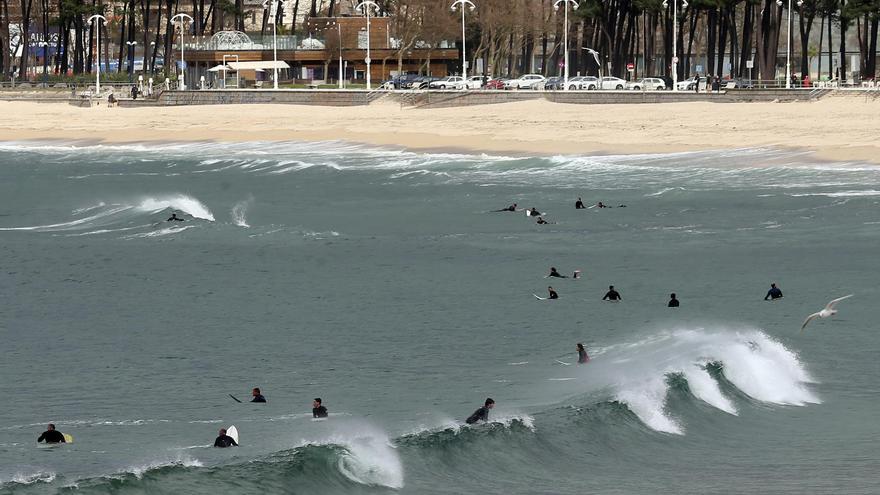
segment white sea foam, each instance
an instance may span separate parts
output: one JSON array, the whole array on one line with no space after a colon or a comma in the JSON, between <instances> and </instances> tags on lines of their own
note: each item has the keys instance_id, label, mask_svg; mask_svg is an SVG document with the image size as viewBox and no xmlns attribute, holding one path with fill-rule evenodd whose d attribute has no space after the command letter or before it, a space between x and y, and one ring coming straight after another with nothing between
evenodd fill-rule
<instances>
[{"instance_id":1,"label":"white sea foam","mask_svg":"<svg viewBox=\"0 0 880 495\"><path fill-rule=\"evenodd\" d=\"M796 354L759 330L688 329L659 333L634 342L614 345L592 353L594 358L589 367L589 377L602 387L610 387L615 398L624 403L647 426L657 431L683 435L686 426L669 411L666 403L670 385L670 377L677 375L684 377L691 393L695 398L725 413L737 415L738 411L735 401L723 393L719 384L707 368L715 363L719 364L723 377L740 391L755 400L771 404L800 406L821 402L809 386L813 381ZM601 359L594 359L601 354L606 355Z\"/></svg>"},{"instance_id":2,"label":"white sea foam","mask_svg":"<svg viewBox=\"0 0 880 495\"><path fill-rule=\"evenodd\" d=\"M298 447L313 445L335 445L343 448L345 452L341 454L337 460L337 467L341 474L355 482L366 485L383 486L400 490L404 485L403 466L396 448L386 433L370 425L356 422L337 422L332 425L333 431L327 436L318 440L303 440Z\"/></svg>"},{"instance_id":3,"label":"white sea foam","mask_svg":"<svg viewBox=\"0 0 880 495\"><path fill-rule=\"evenodd\" d=\"M129 467L119 474L131 474L140 479L148 472L159 468L175 466L190 467L201 467L205 466L202 462L186 455L180 454L175 457L176 458L155 460L142 464L134 465Z\"/></svg>"},{"instance_id":4,"label":"white sea foam","mask_svg":"<svg viewBox=\"0 0 880 495\"><path fill-rule=\"evenodd\" d=\"M246 200L240 201L234 205L231 211L232 219L234 224L238 226L249 228L250 226L247 222L246 214L249 207L253 202L253 197Z\"/></svg>"},{"instance_id":5,"label":"white sea foam","mask_svg":"<svg viewBox=\"0 0 880 495\"><path fill-rule=\"evenodd\" d=\"M215 220L214 216L208 208L197 199L183 194L151 197L144 198L137 207L141 211L153 213L157 213L169 209L182 211L196 218L211 221Z\"/></svg>"},{"instance_id":6,"label":"white sea foam","mask_svg":"<svg viewBox=\"0 0 880 495\"><path fill-rule=\"evenodd\" d=\"M50 483L56 479L56 474L53 472L47 472L39 471L39 472L27 474L23 473L17 473L8 479L0 480L0 486L5 485L10 483L27 485L37 483L39 482Z\"/></svg>"}]
</instances>

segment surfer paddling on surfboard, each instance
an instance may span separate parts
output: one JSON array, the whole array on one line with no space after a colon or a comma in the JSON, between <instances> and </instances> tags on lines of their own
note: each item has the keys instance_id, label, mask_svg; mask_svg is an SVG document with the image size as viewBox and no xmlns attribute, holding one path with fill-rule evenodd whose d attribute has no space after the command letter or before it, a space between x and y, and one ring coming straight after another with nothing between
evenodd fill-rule
<instances>
[{"instance_id":1,"label":"surfer paddling on surfboard","mask_svg":"<svg viewBox=\"0 0 880 495\"><path fill-rule=\"evenodd\" d=\"M487 398L485 401L484 406L479 408L470 416L466 420L466 424L474 424L480 421L487 422L489 421L489 411L494 408L495 402L492 398Z\"/></svg>"},{"instance_id":2,"label":"surfer paddling on surfboard","mask_svg":"<svg viewBox=\"0 0 880 495\"><path fill-rule=\"evenodd\" d=\"M505 208L499 210L495 210L495 212L513 212L517 211L517 203L515 203Z\"/></svg>"}]
</instances>

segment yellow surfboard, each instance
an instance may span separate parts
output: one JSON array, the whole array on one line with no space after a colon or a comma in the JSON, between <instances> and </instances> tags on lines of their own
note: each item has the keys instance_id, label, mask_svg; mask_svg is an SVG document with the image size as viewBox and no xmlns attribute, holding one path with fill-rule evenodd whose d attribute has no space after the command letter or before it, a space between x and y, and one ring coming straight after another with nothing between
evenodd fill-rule
<instances>
[{"instance_id":1,"label":"yellow surfboard","mask_svg":"<svg viewBox=\"0 0 880 495\"><path fill-rule=\"evenodd\" d=\"M74 442L74 439L72 435L68 434L63 434L63 436L65 440L65 442L69 444Z\"/></svg>"}]
</instances>

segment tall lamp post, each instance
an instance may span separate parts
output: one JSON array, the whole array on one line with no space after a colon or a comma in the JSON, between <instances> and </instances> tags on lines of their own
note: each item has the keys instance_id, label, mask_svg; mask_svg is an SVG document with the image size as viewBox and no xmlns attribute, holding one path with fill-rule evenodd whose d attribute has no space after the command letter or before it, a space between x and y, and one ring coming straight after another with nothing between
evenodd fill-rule
<instances>
[{"instance_id":1,"label":"tall lamp post","mask_svg":"<svg viewBox=\"0 0 880 495\"><path fill-rule=\"evenodd\" d=\"M366 73L366 79L367 89L371 90L371 79L370 66L371 62L370 53L370 8L375 8L378 14L380 10L379 6L374 2L370 0L364 0L356 6L356 10L360 10L364 12L366 16L367 36L367 43L365 63L367 68Z\"/></svg>"},{"instance_id":2,"label":"tall lamp post","mask_svg":"<svg viewBox=\"0 0 880 495\"><path fill-rule=\"evenodd\" d=\"M786 79L786 89L791 89L791 42L792 20L792 0L788 0L788 18L787 41ZM797 0L797 6L799 7L803 5L803 0ZM776 2L778 6L782 7L783 3L782 0L777 0Z\"/></svg>"},{"instance_id":3,"label":"tall lamp post","mask_svg":"<svg viewBox=\"0 0 880 495\"><path fill-rule=\"evenodd\" d=\"M180 19L180 24L181 38L180 42L181 46L181 74L179 84L179 90L186 90L185 75L184 43L184 37L185 33L183 24L185 19L187 19L191 22L193 22L193 18L185 13L178 13L169 20L172 24L176 19Z\"/></svg>"},{"instance_id":4,"label":"tall lamp post","mask_svg":"<svg viewBox=\"0 0 880 495\"><path fill-rule=\"evenodd\" d=\"M576 0L556 0L554 3L554 9L558 10L561 3L565 3L564 12L564 52L564 79L563 88L568 91L569 63L568 34L569 29L568 22L568 10L569 4L573 5L576 10L579 6Z\"/></svg>"},{"instance_id":5,"label":"tall lamp post","mask_svg":"<svg viewBox=\"0 0 880 495\"><path fill-rule=\"evenodd\" d=\"M462 40L462 75L463 79L467 80L467 68L466 45L465 18L465 7L469 6L471 11L475 11L475 5L469 0L455 0L451 7L452 11L455 11L457 7L461 10Z\"/></svg>"},{"instance_id":6,"label":"tall lamp post","mask_svg":"<svg viewBox=\"0 0 880 495\"><path fill-rule=\"evenodd\" d=\"M270 16L272 18L273 36L273 64L274 62L273 71L274 75L273 80L273 89L278 90L277 42L277 8L280 0L265 0L267 1L271 1Z\"/></svg>"},{"instance_id":7,"label":"tall lamp post","mask_svg":"<svg viewBox=\"0 0 880 495\"><path fill-rule=\"evenodd\" d=\"M338 88L343 90L343 80L344 76L343 69L342 44L341 31L341 25L337 20L327 22L327 27L331 27L335 26L337 29L338 58Z\"/></svg>"},{"instance_id":8,"label":"tall lamp post","mask_svg":"<svg viewBox=\"0 0 880 495\"><path fill-rule=\"evenodd\" d=\"M97 31L96 40L96 50L97 54L96 61L96 94L100 95L100 25L96 24ZM101 20L103 25L106 26L107 25L107 21L105 17L99 14L95 14L90 17L87 21L88 25L89 24L96 20Z\"/></svg>"},{"instance_id":9,"label":"tall lamp post","mask_svg":"<svg viewBox=\"0 0 880 495\"><path fill-rule=\"evenodd\" d=\"M678 91L678 73L677 68L678 64L677 45L677 32L678 28L677 21L678 0L673 0L673 10L674 14L673 21L673 55L672 59L673 87L673 91ZM687 8L688 4L687 0L681 0L682 8ZM667 8L668 6L667 0L664 0L662 5ZM699 83L697 80L697 86Z\"/></svg>"},{"instance_id":10,"label":"tall lamp post","mask_svg":"<svg viewBox=\"0 0 880 495\"><path fill-rule=\"evenodd\" d=\"M134 49L137 44L137 41L127 41L125 42L128 47L128 64L129 82L131 83L133 78L134 62Z\"/></svg>"}]
</instances>

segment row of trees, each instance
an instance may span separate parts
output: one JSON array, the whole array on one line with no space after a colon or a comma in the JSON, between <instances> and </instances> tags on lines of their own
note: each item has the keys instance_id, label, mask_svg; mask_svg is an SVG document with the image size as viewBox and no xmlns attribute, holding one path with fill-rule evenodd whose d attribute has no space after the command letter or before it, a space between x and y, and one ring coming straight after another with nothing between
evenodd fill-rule
<instances>
[{"instance_id":1,"label":"row of trees","mask_svg":"<svg viewBox=\"0 0 880 495\"><path fill-rule=\"evenodd\" d=\"M583 0L569 13L570 72L624 75L627 64L635 62L645 75L670 75L674 31L677 35L679 79L693 73L699 64L707 74L774 79L781 64L779 52L785 50L789 2L773 0L691 0L686 6L679 0ZM112 55L122 71L128 47L137 42L144 54L144 69L154 72L159 55L170 61L175 32L170 17L181 11L193 15L190 33L201 37L226 29L245 30L245 18L260 14L263 33L275 22L283 32L300 33L311 28L309 23L298 23L298 19L352 12L355 0L286 0L272 20L269 9L257 6L259 13L245 7L244 0L120 0L109 4L97 0L0 0L0 71L8 75L17 70L24 75L38 45L33 40L51 42L56 54L48 67L58 73L84 73L93 68L97 43L117 46L115 53L101 55L104 64ZM467 13L467 54L472 68L482 59L484 72L492 75L518 74L535 71L554 75L564 54L562 13L554 10L554 0L475 0L477 10ZM857 69L864 79L875 77L880 0L804 0L792 3L792 44L796 58L792 71L809 74L812 60L818 57L820 74L832 78ZM457 14L449 10L450 0L377 0L379 15L390 16L399 65L412 47L428 48L425 64L430 65L431 49L442 40L460 38ZM853 33L857 39L860 67L847 68L847 43ZM85 21L96 12L106 16L109 22L96 40L97 31ZM673 27L673 2L678 1L678 26ZM20 47L22 54L15 65L11 55ZM585 48L599 52L599 63Z\"/></svg>"}]
</instances>

